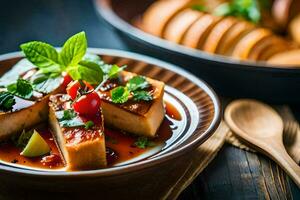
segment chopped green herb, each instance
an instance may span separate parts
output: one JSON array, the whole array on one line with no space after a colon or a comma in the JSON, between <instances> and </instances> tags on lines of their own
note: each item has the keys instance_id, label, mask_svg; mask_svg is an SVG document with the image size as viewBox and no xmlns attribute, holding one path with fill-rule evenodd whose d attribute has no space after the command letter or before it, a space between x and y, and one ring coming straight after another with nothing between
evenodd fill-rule
<instances>
[{"instance_id":1,"label":"chopped green herb","mask_svg":"<svg viewBox=\"0 0 300 200\"><path fill-rule=\"evenodd\" d=\"M195 10L203 12L206 12L207 10L207 8L203 5L194 5L193 4L192 9Z\"/></svg>"},{"instance_id":2,"label":"chopped green herb","mask_svg":"<svg viewBox=\"0 0 300 200\"><path fill-rule=\"evenodd\" d=\"M152 100L152 96L147 91L143 91L143 89L145 89L149 87L150 85L144 76L135 76L128 81L125 87L124 86L120 86L116 88L114 88L111 92L111 97L113 102L116 103L123 103L127 102L130 96L131 93L132 95L134 100L138 101L142 100L144 101L148 101Z\"/></svg>"},{"instance_id":3,"label":"chopped green herb","mask_svg":"<svg viewBox=\"0 0 300 200\"><path fill-rule=\"evenodd\" d=\"M141 100L145 101L149 101L153 100L153 98L149 92L145 91L134 91L133 93L133 97L135 101L141 101Z\"/></svg>"},{"instance_id":4,"label":"chopped green herb","mask_svg":"<svg viewBox=\"0 0 300 200\"><path fill-rule=\"evenodd\" d=\"M220 16L234 16L243 18L254 23L258 23L261 19L261 10L267 8L269 4L269 0L260 1L256 0L232 0L231 2L227 2L222 4L215 9L214 14Z\"/></svg>"},{"instance_id":5,"label":"chopped green herb","mask_svg":"<svg viewBox=\"0 0 300 200\"><path fill-rule=\"evenodd\" d=\"M92 121L87 121L85 124L85 129L89 129L93 127L94 126L94 122Z\"/></svg>"},{"instance_id":6,"label":"chopped green herb","mask_svg":"<svg viewBox=\"0 0 300 200\"><path fill-rule=\"evenodd\" d=\"M130 94L127 88L122 86L121 86L114 88L111 92L111 97L113 102L116 103L125 103L128 99Z\"/></svg>"},{"instance_id":7,"label":"chopped green herb","mask_svg":"<svg viewBox=\"0 0 300 200\"><path fill-rule=\"evenodd\" d=\"M30 99L32 97L33 93L33 88L32 84L28 81L23 79L18 79L17 82L9 85L7 87L8 92L9 92L15 95L25 99Z\"/></svg>"},{"instance_id":8,"label":"chopped green herb","mask_svg":"<svg viewBox=\"0 0 300 200\"><path fill-rule=\"evenodd\" d=\"M64 110L63 112L63 116L62 120L70 120L76 117L77 115L75 111L71 109L67 109L69 110Z\"/></svg>"},{"instance_id":9,"label":"chopped green herb","mask_svg":"<svg viewBox=\"0 0 300 200\"><path fill-rule=\"evenodd\" d=\"M134 144L135 146L139 148L144 149L148 147L152 147L155 146L155 143L151 141L146 137L139 137L135 143Z\"/></svg>"},{"instance_id":10,"label":"chopped green herb","mask_svg":"<svg viewBox=\"0 0 300 200\"><path fill-rule=\"evenodd\" d=\"M14 97L15 96L11 94L11 93L3 91L4 92L0 92L0 110L5 112L13 109L13 105L14 106L16 102Z\"/></svg>"},{"instance_id":11,"label":"chopped green herb","mask_svg":"<svg viewBox=\"0 0 300 200\"><path fill-rule=\"evenodd\" d=\"M145 88L149 87L149 84L145 77L141 76L134 76L134 77L130 79L126 85L126 87L127 87L129 91L133 91L145 89Z\"/></svg>"},{"instance_id":12,"label":"chopped green herb","mask_svg":"<svg viewBox=\"0 0 300 200\"><path fill-rule=\"evenodd\" d=\"M59 111L55 112L56 118L58 119L60 126L65 128L66 127L85 127L85 123L81 120L81 118L77 116L76 112L72 111L74 110L68 109L70 110Z\"/></svg>"}]
</instances>

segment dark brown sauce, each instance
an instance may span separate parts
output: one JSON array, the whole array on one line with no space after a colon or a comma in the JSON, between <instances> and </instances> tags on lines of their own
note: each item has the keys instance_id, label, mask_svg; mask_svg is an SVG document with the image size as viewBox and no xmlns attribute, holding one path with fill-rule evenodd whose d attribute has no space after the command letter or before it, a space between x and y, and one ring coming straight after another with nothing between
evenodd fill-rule
<instances>
[{"instance_id":1,"label":"dark brown sauce","mask_svg":"<svg viewBox=\"0 0 300 200\"><path fill-rule=\"evenodd\" d=\"M42 128L37 128L37 130L43 137L49 145L51 149L51 154L40 157L34 158L28 158L20 156L21 150L16 147L12 142L3 143L0 147L0 159L7 162L10 162L30 167L40 168L47 169L59 169L64 167L64 165L58 149L53 139L48 127ZM135 144L138 138L138 137L124 132L119 130L114 130L109 128L105 128L105 135L107 151L106 150L108 165L109 167L122 162L127 161L140 155L155 147L148 147L144 149L138 148ZM155 145L160 145L166 142L172 136L174 128L172 121L165 117L157 133L156 138L150 139ZM181 119L180 114L172 104L165 102L166 106L166 112L169 117L177 120Z\"/></svg>"},{"instance_id":2,"label":"dark brown sauce","mask_svg":"<svg viewBox=\"0 0 300 200\"><path fill-rule=\"evenodd\" d=\"M42 162L43 157L50 155L40 156L42 157L28 158L20 155L20 154L22 150L16 147L12 142L8 141L9 142L3 143L1 144L0 149L0 156L1 160L17 164L24 165L28 167L42 168L45 169L58 169L63 167L64 165L62 160L57 158L56 162L52 162L51 164L47 164ZM45 140L47 142L51 149L51 155L60 155L59 151L54 141L51 133L46 126L45 128L40 128L36 129Z\"/></svg>"},{"instance_id":3,"label":"dark brown sauce","mask_svg":"<svg viewBox=\"0 0 300 200\"><path fill-rule=\"evenodd\" d=\"M179 112L175 107L175 106L168 102L163 102L165 103L166 115L173 119L174 119L179 121L183 119L182 118Z\"/></svg>"}]
</instances>

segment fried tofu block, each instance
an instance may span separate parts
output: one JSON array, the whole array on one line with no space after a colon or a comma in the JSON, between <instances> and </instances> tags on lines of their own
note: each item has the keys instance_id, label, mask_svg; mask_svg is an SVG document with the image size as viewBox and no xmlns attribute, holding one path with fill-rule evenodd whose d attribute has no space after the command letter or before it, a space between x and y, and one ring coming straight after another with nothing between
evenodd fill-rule
<instances>
[{"instance_id":1,"label":"fried tofu block","mask_svg":"<svg viewBox=\"0 0 300 200\"><path fill-rule=\"evenodd\" d=\"M47 120L48 114L48 101L51 94L59 93L64 89L60 86L60 83L58 83L58 87L53 91L49 94L44 94L35 92L31 100L26 100L18 97L14 97L16 102L11 111L5 112L0 110L0 141L10 138L12 135L17 134L22 132L22 130L30 128L35 125L42 122ZM0 86L6 86L16 81L20 75L23 79L29 79L36 71L35 67L26 59L22 59L9 71L1 77L0 82ZM5 89L0 89L1 91L5 91Z\"/></svg>"},{"instance_id":2,"label":"fried tofu block","mask_svg":"<svg viewBox=\"0 0 300 200\"><path fill-rule=\"evenodd\" d=\"M150 137L154 137L160 125L164 118L165 112L163 103L164 87L164 83L150 78L145 78L150 84L151 86L149 90L153 97L153 100L148 102L144 101L129 101L123 104L116 104L111 101L110 94L110 90L114 88L104 91L100 89L99 93L102 100L102 107L105 123L109 126L132 133L137 135ZM121 76L122 76L122 85L126 83L129 79L136 75L136 74L124 71Z\"/></svg>"},{"instance_id":3,"label":"fried tofu block","mask_svg":"<svg viewBox=\"0 0 300 200\"><path fill-rule=\"evenodd\" d=\"M67 105L70 103L67 95L55 95L50 97L50 101L49 104L50 108L49 115L49 122L54 136L64 158L66 163L67 170L71 171L86 170L96 169L105 167L107 165L106 158L106 152L104 132L104 124L103 117L101 113L93 118L94 126L86 130L84 127L63 127L59 124L57 113L69 108ZM83 122L88 120L80 117Z\"/></svg>"},{"instance_id":4,"label":"fried tofu block","mask_svg":"<svg viewBox=\"0 0 300 200\"><path fill-rule=\"evenodd\" d=\"M4 140L10 137L15 134L23 132L22 130L30 128L35 125L44 121L47 121L48 115L48 103L50 95L49 94L35 101L31 101L22 99L15 96L16 103L12 111L6 112L0 112L0 140ZM59 88L54 91L51 94L55 94L61 91L61 88Z\"/></svg>"}]
</instances>

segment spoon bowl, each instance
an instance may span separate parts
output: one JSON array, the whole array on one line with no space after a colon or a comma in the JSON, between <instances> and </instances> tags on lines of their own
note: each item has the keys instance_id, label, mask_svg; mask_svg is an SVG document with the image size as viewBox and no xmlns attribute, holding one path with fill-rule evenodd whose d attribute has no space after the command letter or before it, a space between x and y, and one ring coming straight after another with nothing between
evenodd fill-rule
<instances>
[{"instance_id":1,"label":"spoon bowl","mask_svg":"<svg viewBox=\"0 0 300 200\"><path fill-rule=\"evenodd\" d=\"M250 135L255 136L258 140L259 138L263 139L272 136L278 137L282 137L283 129L283 122L280 116L270 106L266 105L254 100L244 100L237 103L231 104L229 108L233 111L227 113L231 116L227 116L228 120L233 120L235 125L234 131L238 132L242 131Z\"/></svg>"},{"instance_id":2,"label":"spoon bowl","mask_svg":"<svg viewBox=\"0 0 300 200\"><path fill-rule=\"evenodd\" d=\"M246 99L244 100L240 100L234 101L228 105L225 111L225 120L233 132L242 140L249 144L258 151L263 153L272 159L284 169L290 176L300 188L300 168L288 154L285 149L283 142L283 122L281 118L274 109L267 105L257 101L253 100Z\"/></svg>"}]
</instances>

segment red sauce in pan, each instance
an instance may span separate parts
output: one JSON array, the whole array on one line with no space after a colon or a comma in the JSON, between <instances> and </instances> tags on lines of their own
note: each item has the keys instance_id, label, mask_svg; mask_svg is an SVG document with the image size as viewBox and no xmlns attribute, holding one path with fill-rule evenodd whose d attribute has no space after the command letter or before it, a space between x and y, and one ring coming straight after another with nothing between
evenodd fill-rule
<instances>
[{"instance_id":1,"label":"red sauce in pan","mask_svg":"<svg viewBox=\"0 0 300 200\"><path fill-rule=\"evenodd\" d=\"M64 167L64 163L59 151L53 139L48 127L42 127L36 129L49 145L51 149L50 155L43 156L34 158L28 158L20 156L21 150L16 147L12 142L8 142L0 144L0 159L4 161L18 164L23 165L30 167L46 169L59 169ZM108 166L112 166L121 162L127 161L140 155L154 147L143 148L145 149L136 147L135 143L138 137L124 132L119 130L115 130L107 128L105 128L106 150ZM166 116L161 125L157 133L157 136L150 141L154 144L158 145L162 144L171 137L173 132L171 128L173 124L171 120L168 119L168 117L176 120L181 120L180 114L172 104L165 102L166 108Z\"/></svg>"}]
</instances>

